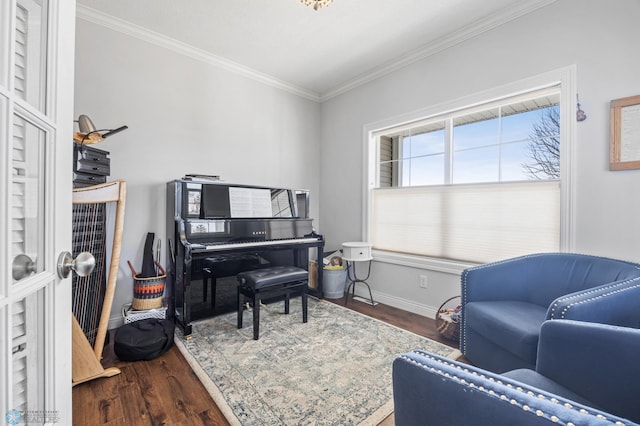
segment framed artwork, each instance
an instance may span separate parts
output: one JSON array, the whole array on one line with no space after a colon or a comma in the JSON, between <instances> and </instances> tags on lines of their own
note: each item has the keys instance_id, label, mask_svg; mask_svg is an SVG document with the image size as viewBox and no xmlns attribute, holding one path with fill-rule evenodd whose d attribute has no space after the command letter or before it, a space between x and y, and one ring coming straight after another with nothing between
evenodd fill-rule
<instances>
[{"instance_id":1,"label":"framed artwork","mask_svg":"<svg viewBox=\"0 0 640 426\"><path fill-rule=\"evenodd\" d=\"M623 170L640 169L640 95L639 95L611 101L610 112L610 170Z\"/></svg>"}]
</instances>

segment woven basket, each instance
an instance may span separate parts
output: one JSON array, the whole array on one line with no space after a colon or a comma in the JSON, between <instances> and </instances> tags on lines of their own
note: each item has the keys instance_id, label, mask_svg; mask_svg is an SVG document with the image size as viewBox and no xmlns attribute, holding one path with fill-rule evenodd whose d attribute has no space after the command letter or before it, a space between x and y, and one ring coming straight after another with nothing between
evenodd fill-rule
<instances>
[{"instance_id":1,"label":"woven basket","mask_svg":"<svg viewBox=\"0 0 640 426\"><path fill-rule=\"evenodd\" d=\"M436 327L438 332L446 339L454 341L458 341L460 336L460 312L461 306L458 302L461 296L455 296L446 300L439 308L436 318Z\"/></svg>"},{"instance_id":2,"label":"woven basket","mask_svg":"<svg viewBox=\"0 0 640 426\"><path fill-rule=\"evenodd\" d=\"M165 271L158 262L154 262L161 274L154 277L138 278L138 274L130 262L128 261L129 266L132 272L133 279L134 283L133 288L134 297L133 295L132 308L135 310L143 310L156 309L162 307L162 301L165 285L166 275Z\"/></svg>"}]
</instances>

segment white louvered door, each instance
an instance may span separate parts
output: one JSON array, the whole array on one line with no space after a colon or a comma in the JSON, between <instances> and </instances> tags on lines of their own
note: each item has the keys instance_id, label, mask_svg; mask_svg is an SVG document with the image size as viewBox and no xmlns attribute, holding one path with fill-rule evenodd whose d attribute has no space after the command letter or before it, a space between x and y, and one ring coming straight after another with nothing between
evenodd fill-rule
<instances>
[{"instance_id":1,"label":"white louvered door","mask_svg":"<svg viewBox=\"0 0 640 426\"><path fill-rule=\"evenodd\" d=\"M71 248L71 187L73 108L73 65L75 26L75 0L0 0L0 198L0 319L0 418L7 424L71 424L71 279L59 279L56 272L58 253Z\"/></svg>"}]
</instances>

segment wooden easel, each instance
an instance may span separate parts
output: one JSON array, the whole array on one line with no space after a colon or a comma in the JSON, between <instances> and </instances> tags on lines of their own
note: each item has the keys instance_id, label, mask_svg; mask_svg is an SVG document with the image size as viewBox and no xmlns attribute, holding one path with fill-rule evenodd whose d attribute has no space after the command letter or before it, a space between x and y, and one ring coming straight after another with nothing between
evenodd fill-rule
<instances>
[{"instance_id":1,"label":"wooden easel","mask_svg":"<svg viewBox=\"0 0 640 426\"><path fill-rule=\"evenodd\" d=\"M101 377L109 377L119 374L120 370L114 367L104 369L101 363L102 355L115 289L120 258L124 217L126 190L126 183L120 180L85 188L73 189L73 205L87 204L115 203L116 207L111 258L105 292L94 345L92 347L75 315L73 315L72 336L72 386Z\"/></svg>"}]
</instances>

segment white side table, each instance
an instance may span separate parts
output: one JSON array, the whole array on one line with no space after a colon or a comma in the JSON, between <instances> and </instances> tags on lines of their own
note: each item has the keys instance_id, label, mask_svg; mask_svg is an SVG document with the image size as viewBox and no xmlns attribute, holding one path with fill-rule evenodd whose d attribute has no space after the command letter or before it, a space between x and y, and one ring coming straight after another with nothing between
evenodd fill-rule
<instances>
[{"instance_id":1,"label":"white side table","mask_svg":"<svg viewBox=\"0 0 640 426\"><path fill-rule=\"evenodd\" d=\"M347 264L347 275L349 282L345 294L345 305L347 304L350 290L352 299L355 295L355 287L356 283L363 283L368 289L370 297L371 305L375 305L369 284L366 282L369 278L371 270L371 262L373 258L371 254L371 244L366 242L345 242L342 244L343 252L343 258ZM367 272L365 277L358 277L356 271L356 262L367 262Z\"/></svg>"}]
</instances>

